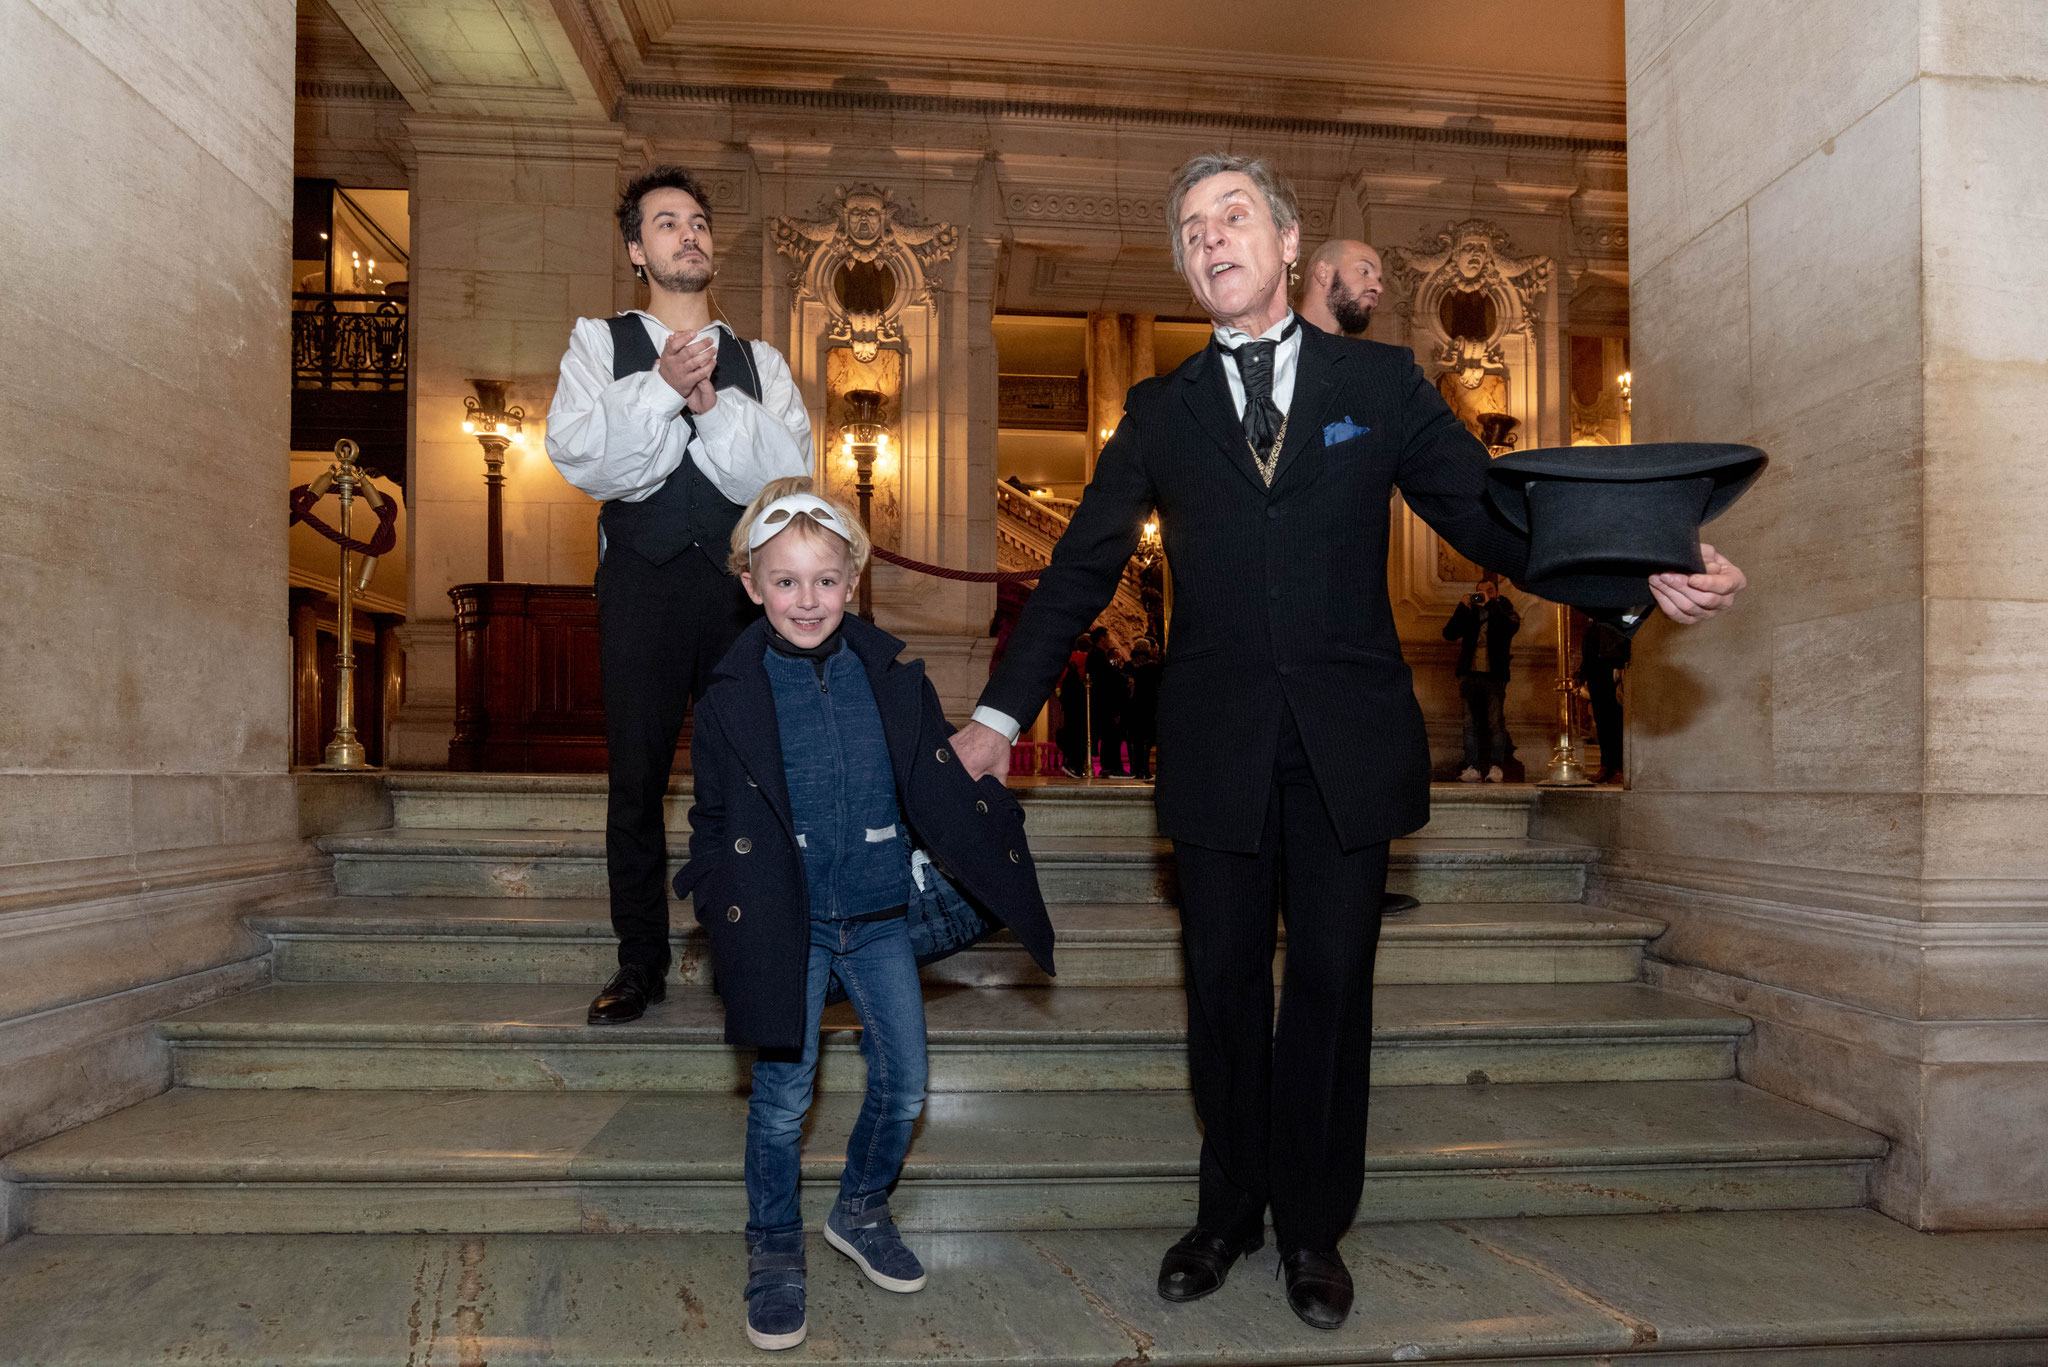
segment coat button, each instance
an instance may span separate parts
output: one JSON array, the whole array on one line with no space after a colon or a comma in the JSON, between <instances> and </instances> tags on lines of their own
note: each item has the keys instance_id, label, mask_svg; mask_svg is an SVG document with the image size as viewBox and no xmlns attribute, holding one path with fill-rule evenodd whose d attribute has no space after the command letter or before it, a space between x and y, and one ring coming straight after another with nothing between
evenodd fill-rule
<instances>
[{"instance_id":1,"label":"coat button","mask_svg":"<svg viewBox=\"0 0 2048 1367\"><path fill-rule=\"evenodd\" d=\"M989 811L986 801L978 799L975 804L978 812L985 814Z\"/></svg>"},{"instance_id":2,"label":"coat button","mask_svg":"<svg viewBox=\"0 0 2048 1367\"><path fill-rule=\"evenodd\" d=\"M1269 507L1267 510L1267 516L1269 520L1277 520L1281 515L1279 508Z\"/></svg>"},{"instance_id":3,"label":"coat button","mask_svg":"<svg viewBox=\"0 0 2048 1367\"><path fill-rule=\"evenodd\" d=\"M1017 863L1021 862L1019 852L1012 848L1008 853L1008 857L1012 863Z\"/></svg>"},{"instance_id":4,"label":"coat button","mask_svg":"<svg viewBox=\"0 0 2048 1367\"><path fill-rule=\"evenodd\" d=\"M945 747L940 747L935 752L937 761L941 763L947 762L952 758L949 752Z\"/></svg>"},{"instance_id":5,"label":"coat button","mask_svg":"<svg viewBox=\"0 0 2048 1367\"><path fill-rule=\"evenodd\" d=\"M729 907L725 917L729 923L737 923L741 918L741 909L735 905Z\"/></svg>"},{"instance_id":6,"label":"coat button","mask_svg":"<svg viewBox=\"0 0 2048 1367\"><path fill-rule=\"evenodd\" d=\"M740 837L734 843L735 852L743 855L750 852L753 846L750 838Z\"/></svg>"}]
</instances>

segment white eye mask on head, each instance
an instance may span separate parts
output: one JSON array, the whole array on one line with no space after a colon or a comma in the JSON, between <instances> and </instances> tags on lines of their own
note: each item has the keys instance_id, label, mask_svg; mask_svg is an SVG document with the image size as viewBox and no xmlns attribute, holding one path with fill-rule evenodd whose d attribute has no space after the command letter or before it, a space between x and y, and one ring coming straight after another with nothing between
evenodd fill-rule
<instances>
[{"instance_id":1,"label":"white eye mask on head","mask_svg":"<svg viewBox=\"0 0 2048 1367\"><path fill-rule=\"evenodd\" d=\"M787 528L791 519L798 514L807 515L824 528L852 545L841 517L830 505L814 494L798 493L774 500L763 508L749 529L748 548L750 553Z\"/></svg>"}]
</instances>

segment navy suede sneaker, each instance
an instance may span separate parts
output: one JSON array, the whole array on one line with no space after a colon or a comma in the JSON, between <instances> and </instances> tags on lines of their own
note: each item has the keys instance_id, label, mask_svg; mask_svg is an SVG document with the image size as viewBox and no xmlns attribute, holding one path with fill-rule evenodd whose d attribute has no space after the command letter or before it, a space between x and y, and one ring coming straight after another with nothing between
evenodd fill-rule
<instances>
[{"instance_id":1,"label":"navy suede sneaker","mask_svg":"<svg viewBox=\"0 0 2048 1367\"><path fill-rule=\"evenodd\" d=\"M751 1344L764 1350L780 1350L800 1345L806 1337L804 1235L800 1231L768 1235L749 1246L746 1332Z\"/></svg>"},{"instance_id":2,"label":"navy suede sneaker","mask_svg":"<svg viewBox=\"0 0 2048 1367\"><path fill-rule=\"evenodd\" d=\"M878 1193L870 1197L836 1202L825 1223L824 1234L827 1242L853 1260L873 1283L892 1292L908 1293L921 1289L926 1283L926 1273L916 1256L905 1246L891 1216L886 1193Z\"/></svg>"}]
</instances>

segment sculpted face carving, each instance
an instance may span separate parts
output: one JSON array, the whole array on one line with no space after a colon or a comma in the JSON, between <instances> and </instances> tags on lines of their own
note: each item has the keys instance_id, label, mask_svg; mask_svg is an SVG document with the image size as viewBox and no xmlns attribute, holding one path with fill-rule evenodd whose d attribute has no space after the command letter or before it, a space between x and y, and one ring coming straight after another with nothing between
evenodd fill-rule
<instances>
[{"instance_id":1,"label":"sculpted face carving","mask_svg":"<svg viewBox=\"0 0 2048 1367\"><path fill-rule=\"evenodd\" d=\"M1454 267L1460 279L1466 282L1476 282L1483 273L1489 254L1489 248L1486 242L1475 237L1467 237L1458 244L1453 253Z\"/></svg>"},{"instance_id":2,"label":"sculpted face carving","mask_svg":"<svg viewBox=\"0 0 2048 1367\"><path fill-rule=\"evenodd\" d=\"M887 216L883 201L877 196L857 192L846 198L844 210L845 229L848 237L855 243L863 247L872 246L882 238Z\"/></svg>"}]
</instances>

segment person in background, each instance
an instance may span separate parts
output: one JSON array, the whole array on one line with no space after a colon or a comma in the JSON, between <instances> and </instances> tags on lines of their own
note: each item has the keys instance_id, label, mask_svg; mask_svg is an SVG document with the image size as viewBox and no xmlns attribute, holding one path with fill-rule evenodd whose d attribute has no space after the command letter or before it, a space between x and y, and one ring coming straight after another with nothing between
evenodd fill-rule
<instances>
[{"instance_id":1,"label":"person in background","mask_svg":"<svg viewBox=\"0 0 2048 1367\"><path fill-rule=\"evenodd\" d=\"M1624 771L1623 708L1618 694L1619 674L1630 662L1632 646L1627 636L1605 623L1589 621L1582 635L1578 677L1586 687L1601 754L1601 769L1592 776L1594 782L1621 782Z\"/></svg>"},{"instance_id":2,"label":"person in background","mask_svg":"<svg viewBox=\"0 0 2048 1367\"><path fill-rule=\"evenodd\" d=\"M1152 749L1156 741L1156 724L1162 666L1157 645L1146 636L1135 642L1127 675L1130 686L1130 698L1126 712L1125 735L1129 746L1134 777L1149 781L1152 776Z\"/></svg>"},{"instance_id":3,"label":"person in background","mask_svg":"<svg viewBox=\"0 0 2048 1367\"><path fill-rule=\"evenodd\" d=\"M1383 268L1380 256L1372 246L1362 241L1338 239L1323 243L1310 260L1305 277L1300 315L1306 322L1328 333L1351 337L1364 337L1383 288Z\"/></svg>"},{"instance_id":4,"label":"person in background","mask_svg":"<svg viewBox=\"0 0 2048 1367\"><path fill-rule=\"evenodd\" d=\"M708 684L712 667L758 612L726 569L727 539L745 504L770 480L809 474L814 456L808 411L782 356L765 341L744 341L711 314L711 284L717 272L708 195L685 168L661 165L627 185L616 212L627 255L649 291L647 308L574 323L545 433L548 454L566 481L602 503L595 584L609 779L605 841L611 920L618 942L618 969L589 1005L589 1024L629 1023L664 998L671 956L664 807L677 742L689 707Z\"/></svg>"},{"instance_id":5,"label":"person in background","mask_svg":"<svg viewBox=\"0 0 2048 1367\"><path fill-rule=\"evenodd\" d=\"M1127 700L1127 683L1114 658L1108 628L1097 626L1089 632L1091 643L1087 658L1087 671L1091 726L1101 777L1130 776L1123 755L1123 715Z\"/></svg>"},{"instance_id":6,"label":"person in background","mask_svg":"<svg viewBox=\"0 0 2048 1367\"><path fill-rule=\"evenodd\" d=\"M1475 592L1460 603L1442 633L1445 639L1459 642L1460 650L1455 670L1466 711L1461 781L1472 782L1486 781L1503 783L1511 749L1505 721L1505 698L1509 679L1513 639L1522 621L1512 603L1500 594L1497 575L1487 574Z\"/></svg>"}]
</instances>

